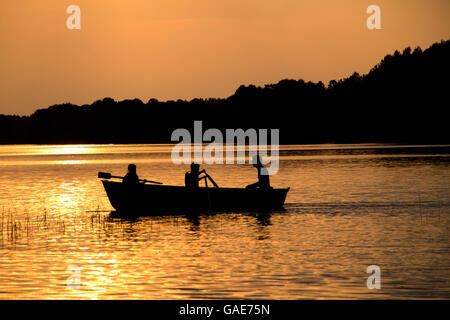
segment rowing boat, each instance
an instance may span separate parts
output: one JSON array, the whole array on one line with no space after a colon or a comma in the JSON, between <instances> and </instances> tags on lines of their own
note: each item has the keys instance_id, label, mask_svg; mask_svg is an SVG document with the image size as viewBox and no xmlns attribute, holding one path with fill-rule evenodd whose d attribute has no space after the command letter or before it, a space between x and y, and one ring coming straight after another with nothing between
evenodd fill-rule
<instances>
[{"instance_id":1,"label":"rowing boat","mask_svg":"<svg viewBox=\"0 0 450 320\"><path fill-rule=\"evenodd\" d=\"M140 214L167 211L210 210L247 209L282 209L288 192L289 188L282 189L268 188L270 189L220 188L199 187L198 189L192 189L181 186L146 184L127 185L120 182L103 180L102 183L111 204L117 211L124 212L139 212Z\"/></svg>"}]
</instances>

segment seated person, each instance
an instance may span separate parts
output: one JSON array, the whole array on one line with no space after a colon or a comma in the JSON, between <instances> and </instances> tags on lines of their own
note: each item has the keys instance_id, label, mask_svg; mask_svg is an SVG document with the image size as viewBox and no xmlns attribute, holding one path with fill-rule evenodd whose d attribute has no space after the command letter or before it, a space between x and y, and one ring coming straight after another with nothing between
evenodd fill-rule
<instances>
[{"instance_id":1,"label":"seated person","mask_svg":"<svg viewBox=\"0 0 450 320\"><path fill-rule=\"evenodd\" d=\"M191 172L186 172L185 177L185 184L187 188L198 188L199 186L199 181L205 178L206 177L199 177L200 175L201 174L205 172L205 170L199 171L199 164L193 163L192 163L190 167L191 168Z\"/></svg>"},{"instance_id":2,"label":"seated person","mask_svg":"<svg viewBox=\"0 0 450 320\"><path fill-rule=\"evenodd\" d=\"M253 189L257 188L266 189L272 188L270 186L270 181L268 171L263 165L259 156L255 156L253 159L254 164L253 165L254 167L258 169L258 182L246 186L246 189Z\"/></svg>"},{"instance_id":3,"label":"seated person","mask_svg":"<svg viewBox=\"0 0 450 320\"><path fill-rule=\"evenodd\" d=\"M139 182L139 178L136 172L136 165L132 164L131 163L128 167L128 172L123 179L123 183L126 184L132 185L133 184L138 184Z\"/></svg>"}]
</instances>

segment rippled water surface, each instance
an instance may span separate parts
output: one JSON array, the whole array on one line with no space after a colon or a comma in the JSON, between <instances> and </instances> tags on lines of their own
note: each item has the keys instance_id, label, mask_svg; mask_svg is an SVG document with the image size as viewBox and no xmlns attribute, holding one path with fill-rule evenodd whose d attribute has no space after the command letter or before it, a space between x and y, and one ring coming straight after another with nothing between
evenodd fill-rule
<instances>
[{"instance_id":1,"label":"rippled water surface","mask_svg":"<svg viewBox=\"0 0 450 320\"><path fill-rule=\"evenodd\" d=\"M225 299L384 298L450 298L450 257L449 242L450 146L328 145L280 146L280 171L270 179L274 187L291 187L284 211L260 212L202 213L195 217L186 215L128 218L118 216L113 212L100 182L96 177L99 170L124 175L128 163L137 163L139 177L182 186L187 165L173 165L170 157L171 145L78 145L74 146L0 146L0 299ZM240 187L255 181L256 171L250 165L206 165L209 173L219 185ZM381 289L369 290L366 285L368 265L378 265L381 270Z\"/></svg>"}]
</instances>

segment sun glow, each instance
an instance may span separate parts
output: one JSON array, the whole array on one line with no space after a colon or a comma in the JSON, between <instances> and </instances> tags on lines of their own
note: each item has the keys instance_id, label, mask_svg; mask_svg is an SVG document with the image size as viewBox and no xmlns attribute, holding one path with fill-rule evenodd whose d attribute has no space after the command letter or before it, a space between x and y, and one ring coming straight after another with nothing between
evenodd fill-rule
<instances>
[{"instance_id":1,"label":"sun glow","mask_svg":"<svg viewBox=\"0 0 450 320\"><path fill-rule=\"evenodd\" d=\"M89 151L89 147L83 146L64 145L66 146L58 146L52 147L47 150L46 151L47 154L56 155L68 155L83 154L90 153Z\"/></svg>"}]
</instances>

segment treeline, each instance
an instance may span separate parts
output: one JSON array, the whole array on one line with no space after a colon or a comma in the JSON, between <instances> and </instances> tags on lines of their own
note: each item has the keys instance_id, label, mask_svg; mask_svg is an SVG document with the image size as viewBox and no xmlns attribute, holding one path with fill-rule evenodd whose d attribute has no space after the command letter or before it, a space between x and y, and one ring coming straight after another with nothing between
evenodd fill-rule
<instances>
[{"instance_id":1,"label":"treeline","mask_svg":"<svg viewBox=\"0 0 450 320\"><path fill-rule=\"evenodd\" d=\"M118 101L108 98L86 105L79 106L68 103L38 110L30 116L0 116L0 143L169 143L172 131L177 128L193 128L193 120L203 120L204 131L208 128L255 128L280 129L280 143L322 143L387 142L410 143L449 143L448 118L445 112L448 106L450 39L433 45L426 50L406 48L401 54L398 50L392 55L388 55L366 75L355 73L350 77L337 81L332 81L326 86L321 82L316 83L299 80L286 80L260 87L252 85L239 87L233 95L225 99L201 99L169 101L163 102L151 98L146 104L139 99Z\"/></svg>"}]
</instances>

